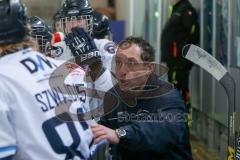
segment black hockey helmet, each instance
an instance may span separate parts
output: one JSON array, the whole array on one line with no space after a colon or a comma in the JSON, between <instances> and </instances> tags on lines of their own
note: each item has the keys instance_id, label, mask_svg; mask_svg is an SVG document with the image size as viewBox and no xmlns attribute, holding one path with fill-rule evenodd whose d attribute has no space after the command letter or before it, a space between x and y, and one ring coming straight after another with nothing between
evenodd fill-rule
<instances>
[{"instance_id":1,"label":"black hockey helmet","mask_svg":"<svg viewBox=\"0 0 240 160\"><path fill-rule=\"evenodd\" d=\"M64 16L63 20L61 22L63 23L64 29L65 32L69 32L69 28L75 27L78 26L83 28L89 33L93 32L92 31L93 12L94 10L91 6L88 0L65 0L62 7L62 11ZM84 25L83 23L84 21Z\"/></svg>"},{"instance_id":2,"label":"black hockey helmet","mask_svg":"<svg viewBox=\"0 0 240 160\"><path fill-rule=\"evenodd\" d=\"M47 48L51 42L52 36L51 30L48 26L45 21L40 18L36 16L32 16L34 17L30 17L29 20L31 27L31 33L30 31L31 37L32 37L36 39L38 43L40 51L44 53L48 52L47 51Z\"/></svg>"},{"instance_id":3,"label":"black hockey helmet","mask_svg":"<svg viewBox=\"0 0 240 160\"><path fill-rule=\"evenodd\" d=\"M94 10L93 9L90 4L88 0L65 0L63 4L63 8L62 8L65 13L65 16L75 16L88 15L92 15Z\"/></svg>"},{"instance_id":4,"label":"black hockey helmet","mask_svg":"<svg viewBox=\"0 0 240 160\"><path fill-rule=\"evenodd\" d=\"M60 9L54 14L53 19L53 23L52 28L53 26L53 32L56 32L63 31L63 28L62 23L63 25L62 20L64 19L65 15L65 13L64 13L62 8Z\"/></svg>"},{"instance_id":5,"label":"black hockey helmet","mask_svg":"<svg viewBox=\"0 0 240 160\"><path fill-rule=\"evenodd\" d=\"M62 8L60 9L54 14L53 19L54 21L59 20L59 19L64 17L65 15Z\"/></svg>"},{"instance_id":6,"label":"black hockey helmet","mask_svg":"<svg viewBox=\"0 0 240 160\"><path fill-rule=\"evenodd\" d=\"M27 21L27 17L26 8L23 4L18 1L20 0L0 0L0 44L11 44L19 42L25 39L25 38L28 34Z\"/></svg>"},{"instance_id":7,"label":"black hockey helmet","mask_svg":"<svg viewBox=\"0 0 240 160\"><path fill-rule=\"evenodd\" d=\"M111 38L111 30L109 26L109 18L105 15L98 12L94 11L93 16L93 29L92 36L97 39L103 39L107 37Z\"/></svg>"}]
</instances>

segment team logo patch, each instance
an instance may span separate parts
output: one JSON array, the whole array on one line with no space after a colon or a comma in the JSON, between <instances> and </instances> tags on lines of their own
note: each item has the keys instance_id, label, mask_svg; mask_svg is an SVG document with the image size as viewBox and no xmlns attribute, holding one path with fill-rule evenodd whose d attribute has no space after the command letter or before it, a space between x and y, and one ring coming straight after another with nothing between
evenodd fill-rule
<instances>
[{"instance_id":1,"label":"team logo patch","mask_svg":"<svg viewBox=\"0 0 240 160\"><path fill-rule=\"evenodd\" d=\"M63 48L59 46L56 48L55 54L56 52L56 57L60 57L63 53Z\"/></svg>"},{"instance_id":2,"label":"team logo patch","mask_svg":"<svg viewBox=\"0 0 240 160\"><path fill-rule=\"evenodd\" d=\"M108 52L108 53L115 54L116 48L116 47L115 43L111 42L109 42L105 44L104 49L104 50Z\"/></svg>"}]
</instances>

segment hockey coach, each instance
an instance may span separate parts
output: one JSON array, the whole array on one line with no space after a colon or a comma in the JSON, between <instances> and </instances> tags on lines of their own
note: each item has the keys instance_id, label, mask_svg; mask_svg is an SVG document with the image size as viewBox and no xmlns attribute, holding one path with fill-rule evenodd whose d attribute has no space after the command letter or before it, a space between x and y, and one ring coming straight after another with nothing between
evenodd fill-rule
<instances>
[{"instance_id":1,"label":"hockey coach","mask_svg":"<svg viewBox=\"0 0 240 160\"><path fill-rule=\"evenodd\" d=\"M156 66L154 62L154 50L150 44L141 38L129 37L122 41L118 46L115 60L116 64L116 75L118 82L108 93L115 94L118 98L118 102L108 97L107 93L104 100L104 108L105 114L101 119L101 124L95 124L91 126L94 136L94 142L97 143L104 139L108 140L111 145L111 151L113 159L126 160L138 159L139 160L192 160L192 155L189 140L189 132L187 122L187 113L184 101L181 97L180 93L170 84L162 80L155 74Z\"/></svg>"}]
</instances>

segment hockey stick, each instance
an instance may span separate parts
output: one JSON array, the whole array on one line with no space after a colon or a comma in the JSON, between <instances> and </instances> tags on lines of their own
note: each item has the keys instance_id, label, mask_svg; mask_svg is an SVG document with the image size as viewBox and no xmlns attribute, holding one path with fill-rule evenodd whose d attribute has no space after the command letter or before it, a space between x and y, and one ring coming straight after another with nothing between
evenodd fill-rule
<instances>
[{"instance_id":1,"label":"hockey stick","mask_svg":"<svg viewBox=\"0 0 240 160\"><path fill-rule=\"evenodd\" d=\"M227 71L221 64L220 62L219 62L207 52L199 47L194 45L186 45L183 49L183 56L187 59L198 65L205 70L211 74L224 88L227 94L228 98L228 106L229 104L228 111L228 160L234 160L234 155L236 142L235 123L235 108L236 110L235 103L235 98L236 94L235 87L235 83L233 79ZM236 157L235 155L236 160L240 160Z\"/></svg>"},{"instance_id":2,"label":"hockey stick","mask_svg":"<svg viewBox=\"0 0 240 160\"><path fill-rule=\"evenodd\" d=\"M240 160L240 131L239 129L238 135L236 148L235 153L235 160Z\"/></svg>"}]
</instances>

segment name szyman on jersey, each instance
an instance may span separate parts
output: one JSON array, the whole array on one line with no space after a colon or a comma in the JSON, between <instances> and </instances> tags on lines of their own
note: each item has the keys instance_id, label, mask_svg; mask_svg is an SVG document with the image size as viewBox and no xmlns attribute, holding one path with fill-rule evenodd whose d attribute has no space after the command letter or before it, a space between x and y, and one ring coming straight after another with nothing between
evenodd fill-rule
<instances>
[{"instance_id":1,"label":"name szyman on jersey","mask_svg":"<svg viewBox=\"0 0 240 160\"><path fill-rule=\"evenodd\" d=\"M71 159L78 160L85 159L90 159L93 139L91 130L86 122L72 121L67 122L61 119L56 115L55 110L60 104L71 102L72 106L71 107L72 112L84 112L84 110L88 108L88 98L84 90L80 90L72 91L73 92L78 94L71 95L71 91L66 91L61 87L54 86L54 88L49 86L49 77L56 68L63 63L46 57L41 54L30 49L26 49L16 53L7 55L0 59L0 144L0 159L6 157L13 155L13 159L22 160L60 160ZM68 80L63 83L68 83L68 85L79 85L86 88L87 86L83 79L85 72L80 68L79 68L67 77Z\"/></svg>"}]
</instances>

